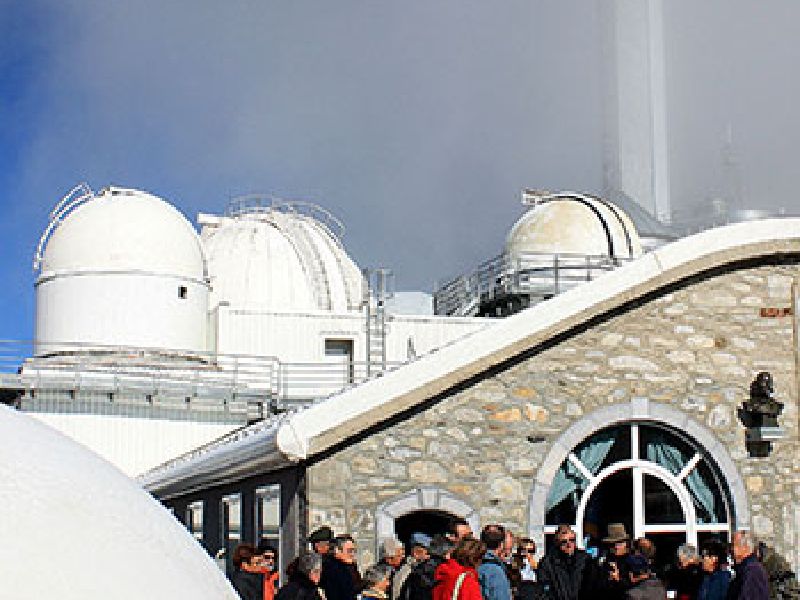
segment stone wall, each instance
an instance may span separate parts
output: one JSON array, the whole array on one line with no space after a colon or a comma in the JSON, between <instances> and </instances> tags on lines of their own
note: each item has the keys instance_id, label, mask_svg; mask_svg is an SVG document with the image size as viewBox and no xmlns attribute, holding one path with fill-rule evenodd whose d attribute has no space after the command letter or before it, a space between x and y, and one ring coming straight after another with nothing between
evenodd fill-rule
<instances>
[{"instance_id":1,"label":"stone wall","mask_svg":"<svg viewBox=\"0 0 800 600\"><path fill-rule=\"evenodd\" d=\"M362 565L371 561L375 543L375 514L381 504L420 486L436 486L455 494L477 510L482 522L501 522L519 531L528 531L528 498L537 472L555 437L585 415L602 407L643 398L676 408L712 432L728 451L746 487L755 532L791 559L800 543L800 465L798 436L797 379L793 316L783 309L792 306L792 283L800 271L796 266L760 266L718 274L659 295L488 377L424 410L310 466L308 473L309 527L327 523L337 531L352 531L360 545ZM769 458L750 458L745 449L744 432L736 413L755 374L763 369L773 373L778 397L787 405L781 420L786 433Z\"/></svg>"}]
</instances>

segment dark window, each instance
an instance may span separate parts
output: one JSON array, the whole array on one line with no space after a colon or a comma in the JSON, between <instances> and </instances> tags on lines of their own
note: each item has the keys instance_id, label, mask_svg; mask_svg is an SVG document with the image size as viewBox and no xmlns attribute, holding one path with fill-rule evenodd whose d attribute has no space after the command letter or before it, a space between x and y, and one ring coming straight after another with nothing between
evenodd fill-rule
<instances>
[{"instance_id":1,"label":"dark window","mask_svg":"<svg viewBox=\"0 0 800 600\"><path fill-rule=\"evenodd\" d=\"M181 299L185 299L187 298L188 290L186 286L179 286L178 293L178 297Z\"/></svg>"}]
</instances>

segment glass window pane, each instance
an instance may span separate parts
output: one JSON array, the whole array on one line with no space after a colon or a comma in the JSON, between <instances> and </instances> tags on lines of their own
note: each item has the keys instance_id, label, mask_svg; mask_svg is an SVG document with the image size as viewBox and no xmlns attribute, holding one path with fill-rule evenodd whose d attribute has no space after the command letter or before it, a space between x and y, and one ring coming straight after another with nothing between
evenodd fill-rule
<instances>
[{"instance_id":1,"label":"glass window pane","mask_svg":"<svg viewBox=\"0 0 800 600\"><path fill-rule=\"evenodd\" d=\"M546 525L557 525L563 523L575 523L576 510L584 491L587 487L589 482L573 464L568 458L562 465L557 473L551 486L546 504Z\"/></svg>"},{"instance_id":2,"label":"glass window pane","mask_svg":"<svg viewBox=\"0 0 800 600\"><path fill-rule=\"evenodd\" d=\"M640 433L639 450L641 458L655 463L663 467L675 475L679 474L682 469L696 453L692 447L680 438L662 429L656 427L641 425L639 429Z\"/></svg>"},{"instance_id":3,"label":"glass window pane","mask_svg":"<svg viewBox=\"0 0 800 600\"><path fill-rule=\"evenodd\" d=\"M644 474L645 511L645 524L677 524L685 522L685 517L678 498L670 488L658 478Z\"/></svg>"},{"instance_id":4,"label":"glass window pane","mask_svg":"<svg viewBox=\"0 0 800 600\"><path fill-rule=\"evenodd\" d=\"M202 541L203 537L203 501L198 501L188 505L187 509L186 522L187 527L192 534L198 541Z\"/></svg>"},{"instance_id":5,"label":"glass window pane","mask_svg":"<svg viewBox=\"0 0 800 600\"><path fill-rule=\"evenodd\" d=\"M279 545L280 531L280 486L277 484L261 487L256 490L256 511L257 541L266 540L277 549Z\"/></svg>"},{"instance_id":6,"label":"glass window pane","mask_svg":"<svg viewBox=\"0 0 800 600\"><path fill-rule=\"evenodd\" d=\"M225 546L226 562L228 573L232 573L232 558L234 550L241 540L241 498L240 494L232 494L223 497L221 505L221 522L223 529L223 538Z\"/></svg>"},{"instance_id":7,"label":"glass window pane","mask_svg":"<svg viewBox=\"0 0 800 600\"><path fill-rule=\"evenodd\" d=\"M686 478L684 482L690 493L696 511L698 523L708 524L713 523L727 523L726 508L720 490L716 483L710 467L705 460L701 460L696 467Z\"/></svg>"}]
</instances>

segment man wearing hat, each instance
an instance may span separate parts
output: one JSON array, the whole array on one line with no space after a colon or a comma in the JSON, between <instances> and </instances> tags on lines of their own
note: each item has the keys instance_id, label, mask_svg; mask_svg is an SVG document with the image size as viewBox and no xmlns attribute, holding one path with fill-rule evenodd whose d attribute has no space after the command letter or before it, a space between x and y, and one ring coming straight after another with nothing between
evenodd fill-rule
<instances>
[{"instance_id":1,"label":"man wearing hat","mask_svg":"<svg viewBox=\"0 0 800 600\"><path fill-rule=\"evenodd\" d=\"M603 567L607 583L608 597L612 599L623 599L627 590L631 587L628 567L626 560L630 553L630 537L627 533L623 523L609 523L607 531L607 536L601 540L607 547L606 557Z\"/></svg>"},{"instance_id":2,"label":"man wearing hat","mask_svg":"<svg viewBox=\"0 0 800 600\"><path fill-rule=\"evenodd\" d=\"M307 540L313 552L325 557L330 551L330 546L334 536L332 529L327 526L322 526L310 534Z\"/></svg>"}]
</instances>

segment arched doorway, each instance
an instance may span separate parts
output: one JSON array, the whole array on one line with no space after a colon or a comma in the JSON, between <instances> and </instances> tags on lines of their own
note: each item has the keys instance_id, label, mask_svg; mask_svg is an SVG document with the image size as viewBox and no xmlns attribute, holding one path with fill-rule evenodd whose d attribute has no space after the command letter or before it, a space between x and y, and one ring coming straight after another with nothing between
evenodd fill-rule
<instances>
[{"instance_id":1,"label":"arched doorway","mask_svg":"<svg viewBox=\"0 0 800 600\"><path fill-rule=\"evenodd\" d=\"M431 537L436 534L443 534L447 532L451 519L456 516L446 512L433 510L420 510L408 513L395 519L395 534L400 541L404 543L408 547L412 534L419 533L425 534Z\"/></svg>"},{"instance_id":2,"label":"arched doorway","mask_svg":"<svg viewBox=\"0 0 800 600\"><path fill-rule=\"evenodd\" d=\"M688 542L697 545L710 536L727 538L732 525L732 511L729 491L714 462L705 450L687 436L658 423L643 421L629 421L601 429L579 443L570 451L555 474L545 501L545 533L552 533L559 523L570 523L587 546L597 545L611 522L623 522L632 537L646 536L655 542L661 556L669 560L680 543Z\"/></svg>"},{"instance_id":3,"label":"arched doorway","mask_svg":"<svg viewBox=\"0 0 800 600\"><path fill-rule=\"evenodd\" d=\"M380 505L376 512L376 544L385 538L396 537L405 542L410 534L416 532L429 533L428 529L436 533L443 524L452 517L464 518L474 531L479 531L480 521L477 511L460 497L444 489L433 487L422 487L411 490L393 498Z\"/></svg>"}]
</instances>

